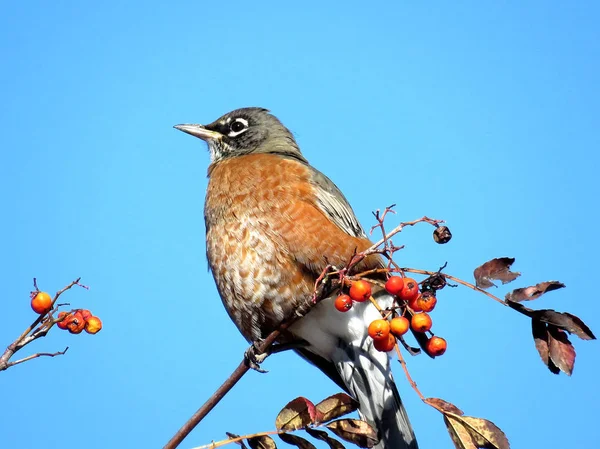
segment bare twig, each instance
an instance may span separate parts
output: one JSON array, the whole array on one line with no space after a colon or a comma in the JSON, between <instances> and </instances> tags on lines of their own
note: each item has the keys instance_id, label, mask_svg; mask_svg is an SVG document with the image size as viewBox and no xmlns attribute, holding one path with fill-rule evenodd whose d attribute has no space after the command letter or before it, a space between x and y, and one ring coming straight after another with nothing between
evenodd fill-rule
<instances>
[{"instance_id":1,"label":"bare twig","mask_svg":"<svg viewBox=\"0 0 600 449\"><path fill-rule=\"evenodd\" d=\"M31 360L35 358L46 356L49 357L53 357L61 355L64 355L69 348L67 346L63 351L59 351L54 353L36 353L16 361L7 363L6 369L15 365Z\"/></svg>"}]
</instances>

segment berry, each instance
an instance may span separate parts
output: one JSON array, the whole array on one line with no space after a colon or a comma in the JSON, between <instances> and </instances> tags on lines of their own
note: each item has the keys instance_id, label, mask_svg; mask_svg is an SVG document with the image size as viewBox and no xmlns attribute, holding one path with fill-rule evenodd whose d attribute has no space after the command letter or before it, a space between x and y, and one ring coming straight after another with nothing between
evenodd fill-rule
<instances>
[{"instance_id":1,"label":"berry","mask_svg":"<svg viewBox=\"0 0 600 449\"><path fill-rule=\"evenodd\" d=\"M368 334L375 340L382 340L387 339L390 334L390 325L388 321L384 319L377 319L370 323L368 330Z\"/></svg>"},{"instance_id":2,"label":"berry","mask_svg":"<svg viewBox=\"0 0 600 449\"><path fill-rule=\"evenodd\" d=\"M67 312L62 311L64 312L59 312L58 317L59 319L64 317L65 318L61 321L56 323L58 328L65 330L67 327L69 320L70 314L71 313Z\"/></svg>"},{"instance_id":3,"label":"berry","mask_svg":"<svg viewBox=\"0 0 600 449\"><path fill-rule=\"evenodd\" d=\"M49 294L45 292L37 292L37 294L32 298L31 302L31 306L34 311L39 314L44 314L51 310L52 306L52 300Z\"/></svg>"},{"instance_id":4,"label":"berry","mask_svg":"<svg viewBox=\"0 0 600 449\"><path fill-rule=\"evenodd\" d=\"M422 311L427 312L431 312L435 307L437 303L437 298L433 292L424 292L417 298L417 305Z\"/></svg>"},{"instance_id":5,"label":"berry","mask_svg":"<svg viewBox=\"0 0 600 449\"><path fill-rule=\"evenodd\" d=\"M67 318L67 327L70 333L74 334L78 334L82 332L85 327L86 322L80 312L76 312Z\"/></svg>"},{"instance_id":6,"label":"berry","mask_svg":"<svg viewBox=\"0 0 600 449\"><path fill-rule=\"evenodd\" d=\"M337 310L341 312L346 312L352 308L352 300L349 295L342 294L344 295L340 295L334 300L334 305Z\"/></svg>"},{"instance_id":7,"label":"berry","mask_svg":"<svg viewBox=\"0 0 600 449\"><path fill-rule=\"evenodd\" d=\"M408 305L412 311L416 312L420 312L423 311L419 305L418 302L420 295L408 302Z\"/></svg>"},{"instance_id":8,"label":"berry","mask_svg":"<svg viewBox=\"0 0 600 449\"><path fill-rule=\"evenodd\" d=\"M398 276L392 276L386 281L385 286L385 288L387 292L393 295L397 295L400 293L404 286L404 281L402 277Z\"/></svg>"},{"instance_id":9,"label":"berry","mask_svg":"<svg viewBox=\"0 0 600 449\"><path fill-rule=\"evenodd\" d=\"M95 334L101 330L102 328L102 323L100 319L99 318L95 316L90 316L85 322L85 331L90 334Z\"/></svg>"},{"instance_id":10,"label":"berry","mask_svg":"<svg viewBox=\"0 0 600 449\"><path fill-rule=\"evenodd\" d=\"M410 323L408 319L404 317L396 317L391 320L390 325L390 329L393 334L398 337L404 335L408 330L410 326Z\"/></svg>"},{"instance_id":11,"label":"berry","mask_svg":"<svg viewBox=\"0 0 600 449\"><path fill-rule=\"evenodd\" d=\"M359 302L363 302L369 299L371 295L371 285L367 282L363 280L357 280L359 281L354 281L351 285L349 292L350 297L355 301Z\"/></svg>"},{"instance_id":12,"label":"berry","mask_svg":"<svg viewBox=\"0 0 600 449\"><path fill-rule=\"evenodd\" d=\"M429 355L434 356L440 356L445 353L447 347L447 343L445 339L440 337L434 336L427 341L426 346L426 350Z\"/></svg>"},{"instance_id":13,"label":"berry","mask_svg":"<svg viewBox=\"0 0 600 449\"><path fill-rule=\"evenodd\" d=\"M433 237L435 242L439 244L444 244L450 241L452 237L452 235L448 227L446 226L440 226L435 229L433 233Z\"/></svg>"},{"instance_id":14,"label":"berry","mask_svg":"<svg viewBox=\"0 0 600 449\"><path fill-rule=\"evenodd\" d=\"M89 310L85 309L78 309L77 311L81 314L84 320L86 320L92 316L92 314Z\"/></svg>"},{"instance_id":15,"label":"berry","mask_svg":"<svg viewBox=\"0 0 600 449\"><path fill-rule=\"evenodd\" d=\"M418 282L411 278L404 278L404 286L398 296L402 299L408 302L414 299L416 299L419 293Z\"/></svg>"},{"instance_id":16,"label":"berry","mask_svg":"<svg viewBox=\"0 0 600 449\"><path fill-rule=\"evenodd\" d=\"M382 340L374 340L374 345L375 349L381 352L388 352L394 349L394 348L396 344L396 340L394 336L390 333L391 334L388 334L387 338Z\"/></svg>"},{"instance_id":17,"label":"berry","mask_svg":"<svg viewBox=\"0 0 600 449\"><path fill-rule=\"evenodd\" d=\"M427 312L423 312L421 313L417 313L412 316L411 323L411 327L414 331L419 332L425 332L430 330L432 326L432 322L431 318Z\"/></svg>"}]
</instances>

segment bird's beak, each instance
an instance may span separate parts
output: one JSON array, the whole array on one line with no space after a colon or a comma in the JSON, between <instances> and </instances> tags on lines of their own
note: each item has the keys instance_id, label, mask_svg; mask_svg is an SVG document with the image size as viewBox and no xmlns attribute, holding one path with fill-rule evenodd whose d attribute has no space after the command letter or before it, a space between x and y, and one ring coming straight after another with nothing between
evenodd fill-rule
<instances>
[{"instance_id":1,"label":"bird's beak","mask_svg":"<svg viewBox=\"0 0 600 449\"><path fill-rule=\"evenodd\" d=\"M183 124L179 125L175 125L174 128L191 135L201 139L207 141L219 138L223 136L220 133L206 129L203 125L195 124Z\"/></svg>"}]
</instances>

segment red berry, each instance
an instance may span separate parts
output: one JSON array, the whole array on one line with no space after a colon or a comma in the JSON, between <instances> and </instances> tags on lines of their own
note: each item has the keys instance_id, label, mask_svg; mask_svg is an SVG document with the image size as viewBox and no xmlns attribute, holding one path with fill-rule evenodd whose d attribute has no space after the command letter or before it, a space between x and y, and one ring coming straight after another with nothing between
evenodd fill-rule
<instances>
[{"instance_id":1,"label":"red berry","mask_svg":"<svg viewBox=\"0 0 600 449\"><path fill-rule=\"evenodd\" d=\"M447 348L447 344L446 340L440 337L434 336L427 341L426 346L426 350L429 355L434 356L440 356L445 353Z\"/></svg>"},{"instance_id":2,"label":"red berry","mask_svg":"<svg viewBox=\"0 0 600 449\"><path fill-rule=\"evenodd\" d=\"M31 302L31 306L34 311L39 314L44 314L51 310L52 306L52 299L48 293L44 292L37 292L37 294L32 298Z\"/></svg>"},{"instance_id":3,"label":"red berry","mask_svg":"<svg viewBox=\"0 0 600 449\"><path fill-rule=\"evenodd\" d=\"M433 292L425 291L418 297L417 302L418 307L423 311L427 312L431 312L435 307L437 303L437 298Z\"/></svg>"},{"instance_id":4,"label":"red berry","mask_svg":"<svg viewBox=\"0 0 600 449\"><path fill-rule=\"evenodd\" d=\"M388 352L394 349L394 348L396 344L396 339L393 334L389 333L387 338L382 340L374 340L373 344L374 344L375 349L381 352Z\"/></svg>"},{"instance_id":5,"label":"red berry","mask_svg":"<svg viewBox=\"0 0 600 449\"><path fill-rule=\"evenodd\" d=\"M432 321L430 316L425 312L417 313L412 316L411 323L411 327L414 331L419 332L425 332L430 330L432 326Z\"/></svg>"},{"instance_id":6,"label":"red berry","mask_svg":"<svg viewBox=\"0 0 600 449\"><path fill-rule=\"evenodd\" d=\"M377 319L370 323L368 328L368 332L369 336L375 340L382 340L387 339L390 333L390 325L388 321L384 319Z\"/></svg>"},{"instance_id":7,"label":"red berry","mask_svg":"<svg viewBox=\"0 0 600 449\"><path fill-rule=\"evenodd\" d=\"M63 317L62 321L56 323L58 328L63 329L63 330L68 328L67 327L69 320L70 314L71 313L67 312L62 311L64 312L59 312L58 317L59 319Z\"/></svg>"},{"instance_id":8,"label":"red berry","mask_svg":"<svg viewBox=\"0 0 600 449\"><path fill-rule=\"evenodd\" d=\"M400 293L404 286L404 281L402 277L398 276L392 276L386 281L385 286L386 291L390 293L390 294L397 295Z\"/></svg>"},{"instance_id":9,"label":"red berry","mask_svg":"<svg viewBox=\"0 0 600 449\"><path fill-rule=\"evenodd\" d=\"M352 282L349 292L350 297L355 301L359 302L363 302L369 299L371 295L371 285L367 282L363 280L360 280Z\"/></svg>"},{"instance_id":10,"label":"red berry","mask_svg":"<svg viewBox=\"0 0 600 449\"><path fill-rule=\"evenodd\" d=\"M346 312L352 308L352 300L349 295L342 294L344 295L340 295L334 300L334 305L337 310L341 312Z\"/></svg>"},{"instance_id":11,"label":"red berry","mask_svg":"<svg viewBox=\"0 0 600 449\"><path fill-rule=\"evenodd\" d=\"M400 298L406 301L410 301L417 298L419 293L419 289L417 281L411 278L404 278L404 286L399 295Z\"/></svg>"},{"instance_id":12,"label":"red berry","mask_svg":"<svg viewBox=\"0 0 600 449\"><path fill-rule=\"evenodd\" d=\"M101 320L97 317L96 316L92 316L85 320L85 331L90 334L95 334L101 330L102 328L102 324Z\"/></svg>"},{"instance_id":13,"label":"red berry","mask_svg":"<svg viewBox=\"0 0 600 449\"><path fill-rule=\"evenodd\" d=\"M417 297L410 301L408 301L408 305L412 311L416 312L420 312L423 311L419 305L418 302L419 296L417 296Z\"/></svg>"}]
</instances>

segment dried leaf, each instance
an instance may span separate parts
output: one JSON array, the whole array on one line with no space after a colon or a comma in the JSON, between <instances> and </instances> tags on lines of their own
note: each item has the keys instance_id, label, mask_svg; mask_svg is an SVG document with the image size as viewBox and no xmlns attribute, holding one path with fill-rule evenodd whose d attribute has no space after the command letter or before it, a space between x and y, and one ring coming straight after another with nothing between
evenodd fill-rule
<instances>
[{"instance_id":1,"label":"dried leaf","mask_svg":"<svg viewBox=\"0 0 600 449\"><path fill-rule=\"evenodd\" d=\"M297 447L301 449L317 449L314 445L307 440L296 435L284 433L283 434L279 434L279 436L284 442Z\"/></svg>"},{"instance_id":2,"label":"dried leaf","mask_svg":"<svg viewBox=\"0 0 600 449\"><path fill-rule=\"evenodd\" d=\"M548 281L546 282L539 283L534 286L525 287L516 289L506 295L505 298L508 301L512 301L516 302L533 300L538 298L544 294L551 291L566 287L563 283L556 281Z\"/></svg>"},{"instance_id":3,"label":"dried leaf","mask_svg":"<svg viewBox=\"0 0 600 449\"><path fill-rule=\"evenodd\" d=\"M549 357L548 334L547 328L547 324L539 321L535 319L532 319L532 332L534 339L535 345L541 357L544 364L548 367L551 372L555 374L559 374L560 370L558 368Z\"/></svg>"},{"instance_id":4,"label":"dried leaf","mask_svg":"<svg viewBox=\"0 0 600 449\"><path fill-rule=\"evenodd\" d=\"M450 416L444 415L444 421L449 432L451 438L454 444L457 449L477 449L477 448L469 431L456 419Z\"/></svg>"},{"instance_id":5,"label":"dried leaf","mask_svg":"<svg viewBox=\"0 0 600 449\"><path fill-rule=\"evenodd\" d=\"M455 414L460 416L464 413L458 408L452 404L442 399L436 398L427 398L423 400L427 404L435 408L442 413L450 413Z\"/></svg>"},{"instance_id":6,"label":"dried leaf","mask_svg":"<svg viewBox=\"0 0 600 449\"><path fill-rule=\"evenodd\" d=\"M327 432L318 430L311 428L306 428L305 431L315 438L321 440L325 442L329 445L330 449L345 449L345 447L338 441L330 436Z\"/></svg>"},{"instance_id":7,"label":"dried leaf","mask_svg":"<svg viewBox=\"0 0 600 449\"><path fill-rule=\"evenodd\" d=\"M247 439L248 444L251 449L278 449L273 439L266 435L262 436L257 436Z\"/></svg>"},{"instance_id":8,"label":"dried leaf","mask_svg":"<svg viewBox=\"0 0 600 449\"><path fill-rule=\"evenodd\" d=\"M226 432L226 435L231 439L239 438L239 435L228 432ZM243 439L239 441L238 441L234 443L238 445L243 449L247 449L247 446L243 443Z\"/></svg>"},{"instance_id":9,"label":"dried leaf","mask_svg":"<svg viewBox=\"0 0 600 449\"><path fill-rule=\"evenodd\" d=\"M318 403L316 407L318 422L327 422L354 411L358 409L359 403L345 393L339 393L331 396Z\"/></svg>"},{"instance_id":10,"label":"dried leaf","mask_svg":"<svg viewBox=\"0 0 600 449\"><path fill-rule=\"evenodd\" d=\"M554 325L559 328L575 335L584 340L597 339L590 329L581 319L576 316L566 312L562 313L549 309L534 310L526 307L521 304L511 301L506 301L507 305L525 315L543 322Z\"/></svg>"},{"instance_id":11,"label":"dried leaf","mask_svg":"<svg viewBox=\"0 0 600 449\"><path fill-rule=\"evenodd\" d=\"M493 423L491 421L480 418L465 416L458 418L471 435L475 444L479 448L508 449L511 448L504 432Z\"/></svg>"},{"instance_id":12,"label":"dried leaf","mask_svg":"<svg viewBox=\"0 0 600 449\"><path fill-rule=\"evenodd\" d=\"M341 419L327 424L326 427L341 438L362 448L372 448L378 441L377 433L367 422L355 419Z\"/></svg>"},{"instance_id":13,"label":"dried leaf","mask_svg":"<svg viewBox=\"0 0 600 449\"><path fill-rule=\"evenodd\" d=\"M315 406L311 401L303 397L298 397L290 402L281 410L276 419L275 425L278 430L283 430L287 431L296 430L304 427L315 422L317 415Z\"/></svg>"},{"instance_id":14,"label":"dried leaf","mask_svg":"<svg viewBox=\"0 0 600 449\"><path fill-rule=\"evenodd\" d=\"M483 289L486 289L496 285L491 282L493 280L500 280L504 284L508 283L520 276L520 273L510 271L510 267L516 259L504 257L502 258L496 258L489 261L478 267L474 271L474 275L476 282L476 286Z\"/></svg>"},{"instance_id":15,"label":"dried leaf","mask_svg":"<svg viewBox=\"0 0 600 449\"><path fill-rule=\"evenodd\" d=\"M552 361L561 371L570 376L572 373L576 356L575 351L565 332L549 324L548 329L548 336L549 356Z\"/></svg>"}]
</instances>

